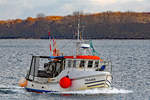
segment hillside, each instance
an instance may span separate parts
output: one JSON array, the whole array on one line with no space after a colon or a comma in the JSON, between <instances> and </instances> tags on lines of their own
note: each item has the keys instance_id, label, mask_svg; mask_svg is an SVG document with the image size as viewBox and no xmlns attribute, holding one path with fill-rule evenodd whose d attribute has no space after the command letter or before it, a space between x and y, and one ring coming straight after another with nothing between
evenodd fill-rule
<instances>
[{"instance_id":1,"label":"hillside","mask_svg":"<svg viewBox=\"0 0 150 100\"><path fill-rule=\"evenodd\" d=\"M80 30L82 33L82 37L86 38L99 39L150 39L150 13L126 12L102 12L104 13L88 14L81 14L80 17L81 26ZM0 37L1 39L10 38L48 38L48 32L52 32L50 33L56 38L64 38L69 39L74 38L76 37L77 29L77 21L78 19L75 13L71 15L65 16L48 16L34 18L30 17L26 18L28 19L21 20L23 19L7 20L0 20Z\"/></svg>"}]
</instances>

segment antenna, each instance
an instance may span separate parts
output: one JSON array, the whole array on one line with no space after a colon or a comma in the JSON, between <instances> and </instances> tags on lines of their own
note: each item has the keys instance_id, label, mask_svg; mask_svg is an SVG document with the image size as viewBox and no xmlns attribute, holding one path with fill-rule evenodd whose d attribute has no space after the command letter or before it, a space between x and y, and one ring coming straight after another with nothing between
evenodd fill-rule
<instances>
[{"instance_id":1,"label":"antenna","mask_svg":"<svg viewBox=\"0 0 150 100\"><path fill-rule=\"evenodd\" d=\"M78 34L77 39L79 42L80 36L80 13L78 13Z\"/></svg>"}]
</instances>

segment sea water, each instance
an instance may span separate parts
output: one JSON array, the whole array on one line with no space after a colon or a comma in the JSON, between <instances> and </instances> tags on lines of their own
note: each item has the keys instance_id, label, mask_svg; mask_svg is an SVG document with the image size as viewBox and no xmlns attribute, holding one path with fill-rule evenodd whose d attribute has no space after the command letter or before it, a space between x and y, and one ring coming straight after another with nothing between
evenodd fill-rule
<instances>
[{"instance_id":1,"label":"sea water","mask_svg":"<svg viewBox=\"0 0 150 100\"><path fill-rule=\"evenodd\" d=\"M32 55L41 55L46 56L50 55L49 48L49 40L42 40L34 39L36 40L29 39L25 40L23 39L9 40L11 39L5 40L0 40L0 100L74 100L78 99L85 100L150 100L150 40L93 40L94 47L100 54L103 59L110 60L113 65L113 69L112 73L113 77L112 88L106 89L97 89L81 91L77 91L65 92L53 94L48 93L40 94L28 92L22 88L18 86L19 79L25 76L27 69L29 69L31 59ZM73 50L75 41L73 40L57 40L57 46L63 53L68 55L76 51Z\"/></svg>"}]
</instances>

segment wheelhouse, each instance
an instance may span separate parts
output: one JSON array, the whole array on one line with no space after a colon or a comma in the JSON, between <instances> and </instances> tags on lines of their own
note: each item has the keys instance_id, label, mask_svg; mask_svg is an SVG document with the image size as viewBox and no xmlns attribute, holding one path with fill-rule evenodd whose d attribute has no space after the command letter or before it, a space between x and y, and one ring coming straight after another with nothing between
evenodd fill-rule
<instances>
[{"instance_id":1,"label":"wheelhouse","mask_svg":"<svg viewBox=\"0 0 150 100\"><path fill-rule=\"evenodd\" d=\"M26 79L30 80L34 80L36 77L45 78L53 78L59 75L59 72L60 74L63 69L64 71L64 58L60 56L58 57L41 56L40 56L32 56L32 58L30 68L27 74Z\"/></svg>"},{"instance_id":2,"label":"wheelhouse","mask_svg":"<svg viewBox=\"0 0 150 100\"><path fill-rule=\"evenodd\" d=\"M108 67L110 64L110 62L106 62L102 60L101 60L95 56L96 57L92 56L81 56L83 57L79 56L75 57L71 56L51 56L53 57L47 56L33 56L32 59L31 63L30 68L26 77L26 79L31 80L35 80L35 78L54 78L58 76L63 70L70 68L74 68L79 70L90 71L106 71L110 70L110 67Z\"/></svg>"}]
</instances>

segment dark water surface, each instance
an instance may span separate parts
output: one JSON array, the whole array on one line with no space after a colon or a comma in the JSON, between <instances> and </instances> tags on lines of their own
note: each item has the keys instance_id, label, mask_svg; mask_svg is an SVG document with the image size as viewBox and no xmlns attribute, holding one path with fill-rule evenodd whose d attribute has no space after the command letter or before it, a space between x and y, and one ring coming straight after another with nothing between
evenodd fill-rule
<instances>
[{"instance_id":1,"label":"dark water surface","mask_svg":"<svg viewBox=\"0 0 150 100\"><path fill-rule=\"evenodd\" d=\"M18 86L18 82L20 78L25 76L26 72L29 67L32 54L33 55L45 55L45 56L49 55L49 41L47 40L21 40L17 39L19 40L0 40L0 100L74 100L78 99L85 100L150 100L150 40L93 40L94 45L97 51L99 51L102 57L105 59L111 60L113 64L113 86L115 89L110 92L105 94L106 91L103 91L104 93L100 95L83 95L84 93L81 95L74 95L66 96L62 95L42 94L31 93L27 92L23 89ZM70 54L71 53L75 51L71 49L74 47L73 42L72 44L73 40L58 40L57 43L58 47L66 54ZM127 91L132 91L132 94L131 92ZM88 92L87 90L85 93Z\"/></svg>"}]
</instances>

